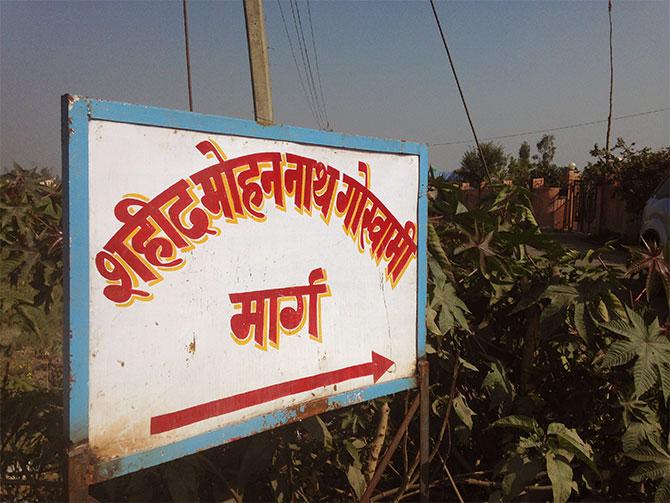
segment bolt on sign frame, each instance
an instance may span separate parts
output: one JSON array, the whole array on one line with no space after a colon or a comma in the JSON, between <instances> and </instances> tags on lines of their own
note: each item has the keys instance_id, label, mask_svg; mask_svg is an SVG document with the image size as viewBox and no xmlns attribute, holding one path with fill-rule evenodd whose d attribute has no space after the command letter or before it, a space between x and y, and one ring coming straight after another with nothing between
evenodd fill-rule
<instances>
[{"instance_id":1,"label":"bolt on sign frame","mask_svg":"<svg viewBox=\"0 0 670 503\"><path fill-rule=\"evenodd\" d=\"M287 126L263 126L251 121L64 95L62 99L62 139L66 213L65 417L69 441L69 498L86 499L89 485L149 467L324 412L417 387L417 361L425 356L426 247L428 152L424 144L347 135Z\"/></svg>"}]
</instances>

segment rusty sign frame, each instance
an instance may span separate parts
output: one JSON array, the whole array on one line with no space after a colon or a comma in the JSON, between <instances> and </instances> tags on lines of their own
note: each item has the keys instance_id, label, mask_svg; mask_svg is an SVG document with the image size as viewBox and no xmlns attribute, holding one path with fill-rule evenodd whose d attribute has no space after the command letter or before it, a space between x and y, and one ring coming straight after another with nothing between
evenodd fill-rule
<instances>
[{"instance_id":1,"label":"rusty sign frame","mask_svg":"<svg viewBox=\"0 0 670 503\"><path fill-rule=\"evenodd\" d=\"M160 447L111 460L95 460L88 449L89 413L89 174L89 120L98 120L273 140L365 151L419 156L419 178L417 200L417 288L416 339L417 361L425 356L425 317L427 260L426 256L427 212L428 149L425 144L348 135L288 126L262 126L252 121L64 95L62 99L62 157L65 192L64 203L65 209L64 230L66 238L65 257L65 324L64 343L65 383L65 427L70 443L69 456L70 488L74 484L85 486L153 466L293 422L312 415L418 387L417 376L379 383L305 403L295 407L255 417L246 421L229 425Z\"/></svg>"}]
</instances>

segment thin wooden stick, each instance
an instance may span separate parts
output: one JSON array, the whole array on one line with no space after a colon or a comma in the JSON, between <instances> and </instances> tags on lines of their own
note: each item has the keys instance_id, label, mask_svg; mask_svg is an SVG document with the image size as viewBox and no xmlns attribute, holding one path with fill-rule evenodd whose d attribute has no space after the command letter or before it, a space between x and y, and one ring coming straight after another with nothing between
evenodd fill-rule
<instances>
[{"instance_id":1,"label":"thin wooden stick","mask_svg":"<svg viewBox=\"0 0 670 503\"><path fill-rule=\"evenodd\" d=\"M386 467L389 463L402 438L402 436L407 429L411 420L416 413L419 407L419 395L417 394L408 412L391 442L374 475L361 499L361 502L365 503L369 501L371 496L380 480L383 473ZM418 452L416 464L418 465Z\"/></svg>"},{"instance_id":2,"label":"thin wooden stick","mask_svg":"<svg viewBox=\"0 0 670 503\"><path fill-rule=\"evenodd\" d=\"M443 468L448 477L456 495L460 503L464 503L464 501L460 492L448 468L444 459L441 455L439 455Z\"/></svg>"}]
</instances>

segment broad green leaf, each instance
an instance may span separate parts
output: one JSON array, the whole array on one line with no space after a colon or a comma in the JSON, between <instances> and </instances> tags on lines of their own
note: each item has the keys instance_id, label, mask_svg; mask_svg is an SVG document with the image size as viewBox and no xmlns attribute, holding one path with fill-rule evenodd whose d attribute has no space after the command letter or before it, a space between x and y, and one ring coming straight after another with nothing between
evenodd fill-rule
<instances>
[{"instance_id":1,"label":"broad green leaf","mask_svg":"<svg viewBox=\"0 0 670 503\"><path fill-rule=\"evenodd\" d=\"M542 313L541 318L543 321L557 314L565 309L575 301L579 294L576 288L572 286L560 284L558 285L551 285L544 291L544 297L550 300L550 304L546 306Z\"/></svg>"},{"instance_id":2,"label":"broad green leaf","mask_svg":"<svg viewBox=\"0 0 670 503\"><path fill-rule=\"evenodd\" d=\"M589 343L589 338L585 320L585 305L582 303L576 303L574 310L574 317L575 327L579 335L585 342Z\"/></svg>"},{"instance_id":3,"label":"broad green leaf","mask_svg":"<svg viewBox=\"0 0 670 503\"><path fill-rule=\"evenodd\" d=\"M439 313L437 323L433 320L427 319L431 332L437 327L439 331L435 335L443 335L449 333L453 333L457 325L466 331L471 333L466 317L470 312L465 304L457 295L454 287L452 283L443 280L436 282L430 301L431 315L439 308Z\"/></svg>"},{"instance_id":4,"label":"broad green leaf","mask_svg":"<svg viewBox=\"0 0 670 503\"><path fill-rule=\"evenodd\" d=\"M631 474L630 479L637 482L641 482L644 480L655 480L661 478L670 478L670 465L666 462L649 462L637 467L635 471Z\"/></svg>"},{"instance_id":5,"label":"broad green leaf","mask_svg":"<svg viewBox=\"0 0 670 503\"><path fill-rule=\"evenodd\" d=\"M654 499L655 503L665 503L670 501L670 479L664 479L659 485L656 491Z\"/></svg>"},{"instance_id":6,"label":"broad green leaf","mask_svg":"<svg viewBox=\"0 0 670 503\"><path fill-rule=\"evenodd\" d=\"M361 467L359 448L356 447L351 440L345 439L343 442L345 448L351 457L353 461L353 465L360 469Z\"/></svg>"},{"instance_id":7,"label":"broad green leaf","mask_svg":"<svg viewBox=\"0 0 670 503\"><path fill-rule=\"evenodd\" d=\"M660 433L660 425L657 423L648 423L634 421L628 426L622 436L622 446L624 453L630 453L635 451L646 441L654 437L658 437Z\"/></svg>"},{"instance_id":8,"label":"broad green leaf","mask_svg":"<svg viewBox=\"0 0 670 503\"><path fill-rule=\"evenodd\" d=\"M463 423L466 425L469 430L472 430L473 424L472 416L476 415L476 413L470 409L464 399L463 395L459 394L454 398L453 405L454 410Z\"/></svg>"},{"instance_id":9,"label":"broad green leaf","mask_svg":"<svg viewBox=\"0 0 670 503\"><path fill-rule=\"evenodd\" d=\"M317 415L306 419L301 422L301 426L307 430L313 438L322 442L323 446L326 450L332 450L333 444L332 436L325 422Z\"/></svg>"},{"instance_id":10,"label":"broad green leaf","mask_svg":"<svg viewBox=\"0 0 670 503\"><path fill-rule=\"evenodd\" d=\"M652 388L656 383L659 382L666 402L670 394L670 343L667 337L661 335L657 318L648 326L641 316L626 306L629 321L616 319L602 326L626 339L612 343L601 365L605 368L624 364L635 358L633 373L636 396L640 397Z\"/></svg>"},{"instance_id":11,"label":"broad green leaf","mask_svg":"<svg viewBox=\"0 0 670 503\"><path fill-rule=\"evenodd\" d=\"M510 189L508 186L504 186L497 194L490 211L497 211L507 205L503 205L510 196Z\"/></svg>"},{"instance_id":12,"label":"broad green leaf","mask_svg":"<svg viewBox=\"0 0 670 503\"><path fill-rule=\"evenodd\" d=\"M434 226L430 222L427 224L428 244L428 250L443 269L447 271L451 269L451 263L443 247L439 236Z\"/></svg>"},{"instance_id":13,"label":"broad green leaf","mask_svg":"<svg viewBox=\"0 0 670 503\"><path fill-rule=\"evenodd\" d=\"M572 469L569 464L564 461L562 457L558 456L552 451L548 451L545 456L546 461L547 473L551 482L553 495L553 499L555 503L564 503L568 501L572 490L572 480L573 474Z\"/></svg>"},{"instance_id":14,"label":"broad green leaf","mask_svg":"<svg viewBox=\"0 0 670 503\"><path fill-rule=\"evenodd\" d=\"M447 275L442 267L437 260L432 254L428 253L428 269L432 279L435 284L448 280Z\"/></svg>"},{"instance_id":15,"label":"broad green leaf","mask_svg":"<svg viewBox=\"0 0 670 503\"><path fill-rule=\"evenodd\" d=\"M648 444L640 445L640 446L634 450L626 453L626 457L627 456L637 461L644 462L662 462L667 456L670 462L670 458L662 449L658 449Z\"/></svg>"},{"instance_id":16,"label":"broad green leaf","mask_svg":"<svg viewBox=\"0 0 670 503\"><path fill-rule=\"evenodd\" d=\"M426 325L428 330L432 333L439 336L443 335L439 327L435 321L438 315L438 313L430 304L426 306Z\"/></svg>"},{"instance_id":17,"label":"broad green leaf","mask_svg":"<svg viewBox=\"0 0 670 503\"><path fill-rule=\"evenodd\" d=\"M616 295L611 291L606 292L605 302L610 313L614 313L617 317L622 318L626 317L625 307L624 306Z\"/></svg>"},{"instance_id":18,"label":"broad green leaf","mask_svg":"<svg viewBox=\"0 0 670 503\"><path fill-rule=\"evenodd\" d=\"M535 228L538 225L534 215L531 209L527 206L522 206L521 209L522 220L527 222L534 226Z\"/></svg>"},{"instance_id":19,"label":"broad green leaf","mask_svg":"<svg viewBox=\"0 0 670 503\"><path fill-rule=\"evenodd\" d=\"M511 402L516 396L514 386L507 376L504 367L498 361L491 363L491 369L487 374L482 383L482 388L488 390L490 397L490 407L491 409L503 404Z\"/></svg>"},{"instance_id":20,"label":"broad green leaf","mask_svg":"<svg viewBox=\"0 0 670 503\"><path fill-rule=\"evenodd\" d=\"M526 486L532 483L537 475L543 468L543 466L539 459L528 459L513 453L506 462L503 469L505 473L502 482L502 490L506 501L515 500Z\"/></svg>"},{"instance_id":21,"label":"broad green leaf","mask_svg":"<svg viewBox=\"0 0 670 503\"><path fill-rule=\"evenodd\" d=\"M606 368L623 365L635 358L636 354L634 350L630 347L630 343L627 341L618 341L611 344L601 364L602 368Z\"/></svg>"},{"instance_id":22,"label":"broad green leaf","mask_svg":"<svg viewBox=\"0 0 670 503\"><path fill-rule=\"evenodd\" d=\"M592 447L582 440L575 429L569 429L561 423L551 423L547 429L547 434L556 436L559 441L559 446L570 451L589 466L594 472L599 473L595 464Z\"/></svg>"},{"instance_id":23,"label":"broad green leaf","mask_svg":"<svg viewBox=\"0 0 670 503\"><path fill-rule=\"evenodd\" d=\"M655 496L655 501L667 501L670 494L670 454L666 446L662 446L658 440L653 437L649 439L649 444L644 444L632 451L625 454L635 460L643 463L636 468L629 478L636 482L641 482L645 480L652 480L662 479L657 489Z\"/></svg>"},{"instance_id":24,"label":"broad green leaf","mask_svg":"<svg viewBox=\"0 0 670 503\"><path fill-rule=\"evenodd\" d=\"M661 383L661 387L665 403L667 403L670 397L670 365L666 364L662 364L658 367Z\"/></svg>"},{"instance_id":25,"label":"broad green leaf","mask_svg":"<svg viewBox=\"0 0 670 503\"><path fill-rule=\"evenodd\" d=\"M612 321L610 317L609 312L605 303L603 300L599 300L597 306L597 310L599 315L603 321L607 322Z\"/></svg>"},{"instance_id":26,"label":"broad green leaf","mask_svg":"<svg viewBox=\"0 0 670 503\"><path fill-rule=\"evenodd\" d=\"M516 415L512 415L500 419L492 423L488 428L499 427L505 427L518 429L539 435L543 435L543 431L535 419L527 416Z\"/></svg>"},{"instance_id":27,"label":"broad green leaf","mask_svg":"<svg viewBox=\"0 0 670 503\"><path fill-rule=\"evenodd\" d=\"M469 362L461 357L459 357L459 361L461 364L463 368L476 372L479 372L479 369L473 364Z\"/></svg>"},{"instance_id":28,"label":"broad green leaf","mask_svg":"<svg viewBox=\"0 0 670 503\"><path fill-rule=\"evenodd\" d=\"M625 400L620 400L620 404L623 408L623 415L624 425L627 426L633 422L640 422L654 424L658 424L658 415L647 403L633 396Z\"/></svg>"},{"instance_id":29,"label":"broad green leaf","mask_svg":"<svg viewBox=\"0 0 670 503\"><path fill-rule=\"evenodd\" d=\"M474 232L471 232L460 226L460 231L466 237L466 242L457 247L453 251L453 255L458 255L469 250L473 250L477 253L479 270L484 277L489 278L490 276L487 266L487 259L490 259L492 264L504 269L504 264L499 261L497 262L492 259L499 257L493 245L494 231L490 231L486 234L478 226L476 222Z\"/></svg>"},{"instance_id":30,"label":"broad green leaf","mask_svg":"<svg viewBox=\"0 0 670 503\"><path fill-rule=\"evenodd\" d=\"M517 446L517 451L525 453L532 450L538 449L542 450L544 446L544 439L537 440L538 436L532 435L529 437L520 437Z\"/></svg>"},{"instance_id":31,"label":"broad green leaf","mask_svg":"<svg viewBox=\"0 0 670 503\"><path fill-rule=\"evenodd\" d=\"M360 468L353 465L349 465L347 472L347 478L350 485L354 491L356 495L358 500L362 497L365 491L366 487L366 482L365 478L362 473Z\"/></svg>"},{"instance_id":32,"label":"broad green leaf","mask_svg":"<svg viewBox=\"0 0 670 503\"><path fill-rule=\"evenodd\" d=\"M545 285L533 285L531 289L520 298L515 307L509 314L512 315L528 309L528 308L537 304L546 297L545 293L547 289Z\"/></svg>"}]
</instances>

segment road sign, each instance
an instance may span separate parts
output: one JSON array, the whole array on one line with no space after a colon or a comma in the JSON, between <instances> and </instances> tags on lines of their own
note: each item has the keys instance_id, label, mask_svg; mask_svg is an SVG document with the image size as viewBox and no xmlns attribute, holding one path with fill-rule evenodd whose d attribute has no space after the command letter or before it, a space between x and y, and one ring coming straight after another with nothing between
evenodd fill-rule
<instances>
[{"instance_id":1,"label":"road sign","mask_svg":"<svg viewBox=\"0 0 670 503\"><path fill-rule=\"evenodd\" d=\"M280 126L264 127L248 121L66 96L63 101L64 165L68 195L68 334L69 371L68 422L73 454L86 461L89 484L171 460L315 414L415 387L417 359L424 355L425 256L427 149L423 145Z\"/></svg>"}]
</instances>

